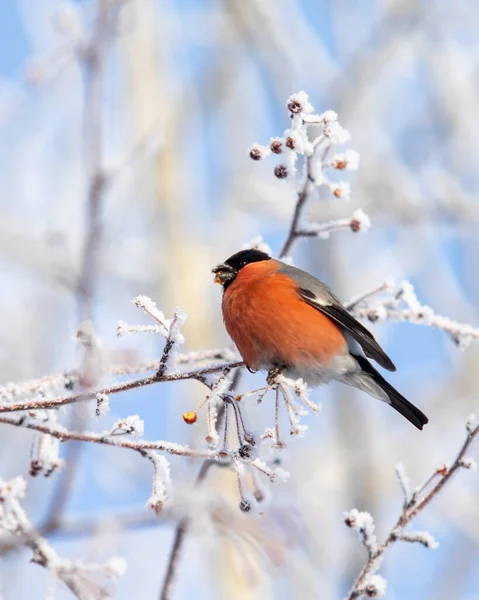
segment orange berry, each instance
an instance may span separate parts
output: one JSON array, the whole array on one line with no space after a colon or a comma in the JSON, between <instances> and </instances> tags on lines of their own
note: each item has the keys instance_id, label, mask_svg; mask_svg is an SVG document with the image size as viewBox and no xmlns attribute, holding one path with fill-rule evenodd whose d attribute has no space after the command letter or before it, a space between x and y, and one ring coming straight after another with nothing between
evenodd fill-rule
<instances>
[{"instance_id":1,"label":"orange berry","mask_svg":"<svg viewBox=\"0 0 479 600\"><path fill-rule=\"evenodd\" d=\"M183 414L183 418L185 422L185 423L190 424L190 425L195 423L197 420L197 416L196 412L187 412Z\"/></svg>"}]
</instances>

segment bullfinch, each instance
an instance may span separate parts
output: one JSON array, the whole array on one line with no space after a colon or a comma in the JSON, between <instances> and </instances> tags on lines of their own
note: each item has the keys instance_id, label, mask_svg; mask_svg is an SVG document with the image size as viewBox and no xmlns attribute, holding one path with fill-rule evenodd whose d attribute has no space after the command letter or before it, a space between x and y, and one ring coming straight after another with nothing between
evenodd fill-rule
<instances>
[{"instance_id":1,"label":"bullfinch","mask_svg":"<svg viewBox=\"0 0 479 600\"><path fill-rule=\"evenodd\" d=\"M214 268L215 281L223 286L222 312L227 331L239 350L245 364L250 371L267 370L271 376L279 372L292 379L302 379L310 385L315 386L335 379L357 388L390 405L420 430L428 422L428 418L388 383L372 365L368 357L389 371L395 371L396 367L368 330L351 315L326 285L306 272L277 260L256 248L238 252Z\"/></svg>"}]
</instances>

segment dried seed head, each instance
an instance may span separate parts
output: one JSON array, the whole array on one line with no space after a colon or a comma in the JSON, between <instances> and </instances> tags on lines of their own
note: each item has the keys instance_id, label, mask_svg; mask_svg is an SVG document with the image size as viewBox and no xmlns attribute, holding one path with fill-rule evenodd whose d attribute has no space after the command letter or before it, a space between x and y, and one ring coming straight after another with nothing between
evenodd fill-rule
<instances>
[{"instance_id":1,"label":"dried seed head","mask_svg":"<svg viewBox=\"0 0 479 600\"><path fill-rule=\"evenodd\" d=\"M354 528L357 524L357 520L353 514L349 513L346 516L345 514L344 522L347 527Z\"/></svg>"},{"instance_id":2,"label":"dried seed head","mask_svg":"<svg viewBox=\"0 0 479 600\"><path fill-rule=\"evenodd\" d=\"M364 593L366 597L372 598L376 597L380 595L377 588L374 584L370 584L364 588Z\"/></svg>"},{"instance_id":3,"label":"dried seed head","mask_svg":"<svg viewBox=\"0 0 479 600\"><path fill-rule=\"evenodd\" d=\"M359 209L354 212L350 224L350 226L353 232L365 232L369 230L371 226L371 222L368 216L360 209Z\"/></svg>"},{"instance_id":4,"label":"dried seed head","mask_svg":"<svg viewBox=\"0 0 479 600\"><path fill-rule=\"evenodd\" d=\"M353 218L351 221L350 226L352 231L355 232L359 232L361 227L361 224L359 220Z\"/></svg>"},{"instance_id":5,"label":"dried seed head","mask_svg":"<svg viewBox=\"0 0 479 600\"><path fill-rule=\"evenodd\" d=\"M260 160L266 157L271 152L270 147L255 143L249 148L249 154L250 158L256 161Z\"/></svg>"},{"instance_id":6,"label":"dried seed head","mask_svg":"<svg viewBox=\"0 0 479 600\"><path fill-rule=\"evenodd\" d=\"M290 112L296 114L302 112L303 108L301 103L296 99L292 99L288 104L287 107Z\"/></svg>"},{"instance_id":7,"label":"dried seed head","mask_svg":"<svg viewBox=\"0 0 479 600\"><path fill-rule=\"evenodd\" d=\"M241 458L246 459L251 458L252 454L252 446L248 444L243 444L238 448L238 453Z\"/></svg>"},{"instance_id":8,"label":"dried seed head","mask_svg":"<svg viewBox=\"0 0 479 600\"><path fill-rule=\"evenodd\" d=\"M370 598L383 597L386 593L387 582L382 576L378 575L373 575L368 577L362 590L361 591L360 596L364 595L365 596Z\"/></svg>"},{"instance_id":9,"label":"dried seed head","mask_svg":"<svg viewBox=\"0 0 479 600\"><path fill-rule=\"evenodd\" d=\"M30 476L35 477L39 475L42 471L44 466L42 461L38 459L32 459L30 463L30 468L29 472Z\"/></svg>"},{"instance_id":10,"label":"dried seed head","mask_svg":"<svg viewBox=\"0 0 479 600\"><path fill-rule=\"evenodd\" d=\"M183 414L183 419L185 422L186 423L190 425L195 423L197 420L197 413L195 412L187 412Z\"/></svg>"},{"instance_id":11,"label":"dried seed head","mask_svg":"<svg viewBox=\"0 0 479 600\"><path fill-rule=\"evenodd\" d=\"M281 179L285 179L288 175L288 171L286 166L281 164L282 165L277 165L274 170L274 174L277 178Z\"/></svg>"},{"instance_id":12,"label":"dried seed head","mask_svg":"<svg viewBox=\"0 0 479 600\"><path fill-rule=\"evenodd\" d=\"M252 148L250 151L250 158L253 160L257 160L255 161L261 160L262 156L262 155L259 149L257 148Z\"/></svg>"},{"instance_id":13,"label":"dried seed head","mask_svg":"<svg viewBox=\"0 0 479 600\"><path fill-rule=\"evenodd\" d=\"M75 383L75 382L73 378L69 378L65 383L64 385L65 389L69 390L73 390Z\"/></svg>"},{"instance_id":14,"label":"dried seed head","mask_svg":"<svg viewBox=\"0 0 479 600\"><path fill-rule=\"evenodd\" d=\"M292 150L296 149L295 148L295 143L293 138L291 137L287 137L285 143L288 148Z\"/></svg>"},{"instance_id":15,"label":"dried seed head","mask_svg":"<svg viewBox=\"0 0 479 600\"><path fill-rule=\"evenodd\" d=\"M303 112L306 114L312 113L314 111L314 107L310 103L307 95L304 91L300 91L291 95L288 99L286 103L287 108L291 113L296 114Z\"/></svg>"},{"instance_id":16,"label":"dried seed head","mask_svg":"<svg viewBox=\"0 0 479 600\"><path fill-rule=\"evenodd\" d=\"M158 516L160 514L163 508L164 504L164 502L158 499L159 500L150 501L148 505Z\"/></svg>"},{"instance_id":17,"label":"dried seed head","mask_svg":"<svg viewBox=\"0 0 479 600\"><path fill-rule=\"evenodd\" d=\"M240 510L243 512L250 512L251 510L251 504L248 500L242 499L239 505Z\"/></svg>"},{"instance_id":18,"label":"dried seed head","mask_svg":"<svg viewBox=\"0 0 479 600\"><path fill-rule=\"evenodd\" d=\"M282 153L282 141L278 139L275 139L271 141L270 148L273 153L278 154Z\"/></svg>"}]
</instances>

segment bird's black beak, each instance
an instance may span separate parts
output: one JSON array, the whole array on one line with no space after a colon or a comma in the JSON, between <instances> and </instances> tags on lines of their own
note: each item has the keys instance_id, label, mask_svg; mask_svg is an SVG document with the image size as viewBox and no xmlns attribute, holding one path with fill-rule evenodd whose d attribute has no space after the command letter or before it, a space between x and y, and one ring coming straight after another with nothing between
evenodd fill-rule
<instances>
[{"instance_id":1,"label":"bird's black beak","mask_svg":"<svg viewBox=\"0 0 479 600\"><path fill-rule=\"evenodd\" d=\"M236 270L228 264L223 263L216 266L212 271L215 275L215 283L218 283L223 286L228 283L229 283L235 278L236 274Z\"/></svg>"}]
</instances>

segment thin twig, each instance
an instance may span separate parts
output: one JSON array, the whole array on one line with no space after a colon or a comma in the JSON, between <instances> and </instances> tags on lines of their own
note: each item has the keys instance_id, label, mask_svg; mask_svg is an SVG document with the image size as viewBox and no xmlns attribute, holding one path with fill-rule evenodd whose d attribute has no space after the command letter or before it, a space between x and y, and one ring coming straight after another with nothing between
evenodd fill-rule
<instances>
[{"instance_id":1,"label":"thin twig","mask_svg":"<svg viewBox=\"0 0 479 600\"><path fill-rule=\"evenodd\" d=\"M358 305L376 295L383 292L387 291L391 286L391 282L385 281L369 291L354 297L349 300L349 302L345 303L345 307L350 311L353 311Z\"/></svg>"},{"instance_id":2,"label":"thin twig","mask_svg":"<svg viewBox=\"0 0 479 600\"><path fill-rule=\"evenodd\" d=\"M62 388L73 389L78 381L79 373L77 369L17 383L8 383L0 387L0 404L11 402L15 397L46 395L51 389ZM215 360L223 360L225 365L237 354L228 349L209 349L201 351L195 351L177 354L176 365L188 365ZM137 364L113 364L106 369L106 375L131 375L158 371L161 362L161 358L149 362Z\"/></svg>"},{"instance_id":3,"label":"thin twig","mask_svg":"<svg viewBox=\"0 0 479 600\"><path fill-rule=\"evenodd\" d=\"M77 303L77 323L92 319L94 296L98 278L102 232L102 215L104 191L106 179L103 164L103 144L104 73L107 56L113 38L121 2L105 5L104 0L98 0L96 20L90 43L78 54L84 76L85 91L83 108L84 132L84 156L86 164L87 191L87 200L85 234L78 283L76 287ZM68 449L65 457L68 467L60 476L47 511L47 522L53 522L59 519L64 512L80 459L81 447L73 444ZM70 428L75 429L83 429L86 423L86 415L73 411L70 417Z\"/></svg>"},{"instance_id":4,"label":"thin twig","mask_svg":"<svg viewBox=\"0 0 479 600\"><path fill-rule=\"evenodd\" d=\"M170 600L172 595L175 577L178 567L180 556L189 527L188 519L184 517L179 522L176 528L172 547L168 561L167 567L160 594L160 600ZM211 467L216 463L211 460L205 460L202 465L195 480L195 487L200 486L207 476ZM218 421L222 417L224 406L218 413ZM236 371L235 376L238 381L240 375L236 376L241 371ZM233 388L233 383L231 387Z\"/></svg>"},{"instance_id":5,"label":"thin twig","mask_svg":"<svg viewBox=\"0 0 479 600\"><path fill-rule=\"evenodd\" d=\"M70 431L63 428L57 428L29 421L22 417L18 418L0 417L0 423L37 431L51 436L63 442L74 441L93 443L131 449L136 451L143 455L148 450L155 450L178 456L184 456L203 459L214 460L220 457L216 452L205 450L196 450L173 443L161 441L132 441L124 436L112 435L109 433L97 434L89 432L82 432Z\"/></svg>"},{"instance_id":6,"label":"thin twig","mask_svg":"<svg viewBox=\"0 0 479 600\"><path fill-rule=\"evenodd\" d=\"M175 531L173 544L168 562L167 569L162 585L160 596L160 600L169 600L172 594L174 583L174 579L176 574L180 553L183 546L188 529L188 520L184 518L179 522ZM208 463L204 463L202 469ZM200 483L199 478L196 483Z\"/></svg>"},{"instance_id":7,"label":"thin twig","mask_svg":"<svg viewBox=\"0 0 479 600\"><path fill-rule=\"evenodd\" d=\"M170 600L173 592L174 580L177 571L180 555L188 530L189 526L187 518L182 518L178 524L175 533L173 545L169 558L165 576L162 585L160 595L160 600ZM195 487L200 486L207 476L211 467L216 463L211 460L205 460L202 465L198 473L195 483ZM230 393L234 391L238 385L241 377L242 369L237 369L234 374L232 381L229 388ZM218 427L225 414L225 403L222 404L216 418L216 426Z\"/></svg>"},{"instance_id":8,"label":"thin twig","mask_svg":"<svg viewBox=\"0 0 479 600\"><path fill-rule=\"evenodd\" d=\"M109 525L115 532L119 529L132 529L152 527L156 527L159 525L166 525L167 520L158 519L158 516L143 511L134 511L110 515L100 514L96 517L82 518L73 518L60 521L53 526L46 523L38 526L37 531L42 537L69 538L80 538L90 536L101 531L108 531ZM0 537L0 557L18 549L24 545L24 540L19 538L12 542L5 539L5 543Z\"/></svg>"},{"instance_id":9,"label":"thin twig","mask_svg":"<svg viewBox=\"0 0 479 600\"><path fill-rule=\"evenodd\" d=\"M306 201L307 201L315 186L315 182L312 173L312 166L313 156L308 156L306 163L306 177L301 190L298 194L298 198L287 237L279 254L279 258L283 258L287 256L298 236L298 227Z\"/></svg>"},{"instance_id":10,"label":"thin twig","mask_svg":"<svg viewBox=\"0 0 479 600\"><path fill-rule=\"evenodd\" d=\"M452 465L441 478L425 496L420 500L416 497L415 501L404 506L399 518L387 537L383 543L379 546L375 552L371 553L366 563L359 574L347 597L347 600L354 600L360 597L363 593L364 587L368 577L374 574L386 550L394 543L400 539L404 529L438 494L460 468L463 468L462 461L466 453L474 439L479 433L479 426L477 426L467 433L467 437L455 459ZM438 473L437 469L432 477L428 478L426 484L419 489L424 490L433 480Z\"/></svg>"},{"instance_id":11,"label":"thin twig","mask_svg":"<svg viewBox=\"0 0 479 600\"><path fill-rule=\"evenodd\" d=\"M0 405L0 413L29 410L50 409L56 408L78 402L90 400L101 394L110 395L123 392L157 383L169 382L186 380L190 379L199 381L208 387L205 377L206 375L242 366L242 362L238 361L230 363L218 365L181 373L174 373L161 376L155 375L147 377L114 384L91 392L84 392L73 395L68 395L51 398L44 398L36 400L26 400L10 404Z\"/></svg>"}]
</instances>

